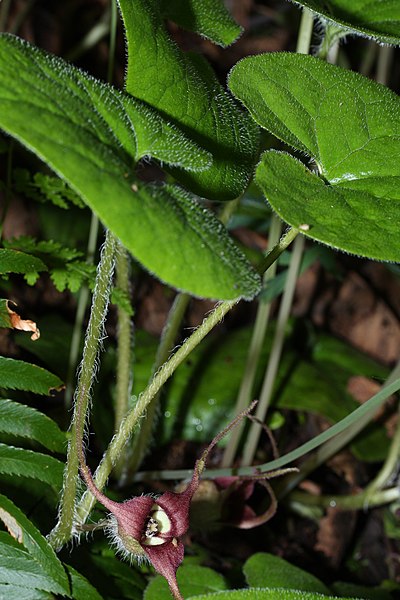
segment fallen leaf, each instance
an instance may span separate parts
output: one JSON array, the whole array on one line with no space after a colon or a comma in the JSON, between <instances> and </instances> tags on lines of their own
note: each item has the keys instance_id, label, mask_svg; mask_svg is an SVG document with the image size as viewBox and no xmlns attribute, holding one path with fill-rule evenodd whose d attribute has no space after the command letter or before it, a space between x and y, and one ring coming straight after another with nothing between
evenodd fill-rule
<instances>
[{"instance_id":1,"label":"fallen leaf","mask_svg":"<svg viewBox=\"0 0 400 600\"><path fill-rule=\"evenodd\" d=\"M6 307L10 323L10 327L20 330L24 331L28 331L32 332L31 340L34 341L40 338L40 332L35 322L31 320L24 320L14 311L10 309L8 300L6 300Z\"/></svg>"}]
</instances>

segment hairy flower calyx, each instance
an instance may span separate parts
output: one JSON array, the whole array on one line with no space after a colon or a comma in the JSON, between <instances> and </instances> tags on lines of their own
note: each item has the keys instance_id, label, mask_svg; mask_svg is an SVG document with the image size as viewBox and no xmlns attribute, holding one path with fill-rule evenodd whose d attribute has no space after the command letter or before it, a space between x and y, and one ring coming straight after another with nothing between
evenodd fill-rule
<instances>
[{"instance_id":1,"label":"hairy flower calyx","mask_svg":"<svg viewBox=\"0 0 400 600\"><path fill-rule=\"evenodd\" d=\"M104 505L111 513L110 530L117 545L120 549L138 557L147 557L157 572L165 577L175 600L183 600L176 579L176 572L184 557L184 548L181 538L186 533L189 526L189 509L192 498L199 486L201 474L205 467L209 452L227 432L240 422L255 407L254 402L248 409L244 411L221 432L212 441L199 460L195 464L192 477L185 490L179 493L167 491L156 500L149 496L134 497L124 502L120 503L111 500L98 489L85 460L83 449L80 454L80 461L81 473L90 491L100 503Z\"/></svg>"}]
</instances>

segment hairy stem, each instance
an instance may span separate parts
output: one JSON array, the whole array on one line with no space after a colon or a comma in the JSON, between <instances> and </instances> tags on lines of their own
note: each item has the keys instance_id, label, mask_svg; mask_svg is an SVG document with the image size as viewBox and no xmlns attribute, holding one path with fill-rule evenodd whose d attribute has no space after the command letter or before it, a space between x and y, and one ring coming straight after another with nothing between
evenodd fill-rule
<instances>
[{"instance_id":1,"label":"hairy stem","mask_svg":"<svg viewBox=\"0 0 400 600\"><path fill-rule=\"evenodd\" d=\"M105 484L113 466L117 460L138 421L143 415L149 404L164 384L190 353L236 304L236 300L220 302L211 313L183 344L157 372L145 390L139 397L136 404L123 421L119 430L111 442L95 474L94 479L97 487L101 490ZM299 233L297 229L291 228L284 234L279 242L263 262L263 271L269 268L282 253L291 243ZM93 496L86 492L79 503L78 512L79 524L83 524L87 518L94 504Z\"/></svg>"},{"instance_id":2,"label":"hairy stem","mask_svg":"<svg viewBox=\"0 0 400 600\"><path fill-rule=\"evenodd\" d=\"M133 341L131 316L122 306L118 306L117 311L118 320L117 333L117 358L116 377L115 400L114 407L115 421L114 430L117 432L130 407L130 398L132 382L132 347ZM117 287L123 291L129 297L130 287L129 277L130 271L130 263L129 254L119 241L117 245L116 262L116 279ZM127 456L124 452L115 467L116 471L116 476L120 478L126 466Z\"/></svg>"},{"instance_id":3,"label":"hairy stem","mask_svg":"<svg viewBox=\"0 0 400 600\"><path fill-rule=\"evenodd\" d=\"M163 330L155 361L152 371L152 379L158 370L168 359L170 353L174 345L182 320L190 299L190 295L181 293L177 295L169 312L168 318ZM146 414L146 419L142 422L141 427L133 443L131 459L129 463L129 467L127 472L124 476L124 481L131 478L138 468L146 453L153 431L158 408L159 392L153 398L147 407Z\"/></svg>"},{"instance_id":4,"label":"hairy stem","mask_svg":"<svg viewBox=\"0 0 400 600\"><path fill-rule=\"evenodd\" d=\"M158 369L167 361L176 341L179 329L188 305L190 301L190 296L186 294L180 293L176 297L173 303L163 330L154 365L153 366L151 378L153 378ZM159 393L153 399L147 408L146 414L146 418L141 425L140 430L136 437L132 446L131 455L132 457L129 466L120 483L123 484L132 477L139 467L151 440L158 409L159 399ZM235 211L240 201L240 197L226 203L219 215L220 221L226 225L234 211ZM278 243L279 235L274 243Z\"/></svg>"},{"instance_id":5,"label":"hairy stem","mask_svg":"<svg viewBox=\"0 0 400 600\"><path fill-rule=\"evenodd\" d=\"M131 331L132 327L130 314L123 307L118 306L117 312L118 318L118 330L116 387L115 410L115 431L117 431L128 411L131 385L132 359L131 361L132 338ZM116 279L117 287L128 295L130 291L129 278L129 256L122 244L118 243L117 247L116 262Z\"/></svg>"},{"instance_id":6,"label":"hairy stem","mask_svg":"<svg viewBox=\"0 0 400 600\"><path fill-rule=\"evenodd\" d=\"M74 327L71 341L67 376L66 381L66 388L64 400L66 406L70 407L72 403L75 373L77 363L80 351L82 332L82 325L89 299L89 289L86 283L79 291ZM92 213L91 218L90 229L86 255L86 262L93 265L97 242L99 227L99 221L96 215Z\"/></svg>"},{"instance_id":7,"label":"hairy stem","mask_svg":"<svg viewBox=\"0 0 400 600\"><path fill-rule=\"evenodd\" d=\"M49 542L54 548L58 549L71 538L74 528L79 461L78 454L78 448L83 444L83 440L86 418L89 405L92 382L96 372L97 357L103 336L104 323L107 312L114 268L115 248L116 242L113 234L107 232L106 237L97 271L96 283L93 295L90 318L86 334L85 342L76 391L74 411L71 423L71 437L68 449L67 461L64 473L64 482L61 497L58 523L49 535Z\"/></svg>"}]
</instances>

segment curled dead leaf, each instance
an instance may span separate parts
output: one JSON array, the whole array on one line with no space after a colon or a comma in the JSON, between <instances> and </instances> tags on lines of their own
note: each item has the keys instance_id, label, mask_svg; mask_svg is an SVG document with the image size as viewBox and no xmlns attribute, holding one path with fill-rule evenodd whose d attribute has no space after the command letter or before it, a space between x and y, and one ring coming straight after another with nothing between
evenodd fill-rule
<instances>
[{"instance_id":1,"label":"curled dead leaf","mask_svg":"<svg viewBox=\"0 0 400 600\"><path fill-rule=\"evenodd\" d=\"M24 331L28 331L32 332L31 339L33 342L40 338L40 332L35 322L31 320L23 320L15 311L11 310L7 301L6 306L12 328Z\"/></svg>"}]
</instances>

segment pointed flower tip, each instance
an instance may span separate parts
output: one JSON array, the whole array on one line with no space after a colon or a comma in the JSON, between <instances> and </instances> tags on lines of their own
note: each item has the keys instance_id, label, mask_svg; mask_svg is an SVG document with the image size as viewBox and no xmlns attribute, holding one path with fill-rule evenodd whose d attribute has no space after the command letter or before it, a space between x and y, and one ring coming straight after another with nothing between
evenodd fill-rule
<instances>
[{"instance_id":1,"label":"pointed flower tip","mask_svg":"<svg viewBox=\"0 0 400 600\"><path fill-rule=\"evenodd\" d=\"M185 534L189 526L189 511L192 498L199 486L201 474L205 467L208 454L215 444L253 410L255 401L249 408L241 413L219 434L212 441L195 465L191 480L183 492L166 492L156 499L150 496L135 497L122 503L112 501L102 494L96 487L90 472L82 459L81 464L82 474L90 490L103 505L108 508L113 516L110 522L110 531L117 546L124 554L140 558L147 558L152 564L156 571L166 578L173 596L177 600L183 600L178 587L176 576L176 572L184 558L184 547L180 538Z\"/></svg>"}]
</instances>

